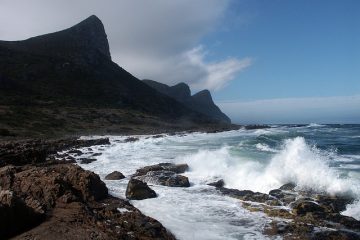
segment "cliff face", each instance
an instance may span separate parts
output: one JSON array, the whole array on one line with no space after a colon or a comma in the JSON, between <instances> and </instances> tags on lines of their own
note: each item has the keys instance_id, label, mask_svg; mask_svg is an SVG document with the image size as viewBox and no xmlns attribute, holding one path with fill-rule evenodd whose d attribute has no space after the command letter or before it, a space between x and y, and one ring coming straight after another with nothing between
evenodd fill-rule
<instances>
[{"instance_id":1,"label":"cliff face","mask_svg":"<svg viewBox=\"0 0 360 240\"><path fill-rule=\"evenodd\" d=\"M40 133L45 136L57 134L61 136L68 134L115 133L121 133L142 132L145 128L147 133L161 130L166 131L170 129L184 130L202 127L207 124L214 128L218 126L224 127L223 123L220 118L216 118L179 100L191 97L189 87L185 84L179 84L171 88L171 94L165 94L154 89L136 78L112 61L109 49L109 45L103 24L96 16L91 16L73 27L57 32L31 38L21 41L0 41L0 137L13 135L26 136Z\"/></svg>"},{"instance_id":2,"label":"cliff face","mask_svg":"<svg viewBox=\"0 0 360 240\"><path fill-rule=\"evenodd\" d=\"M23 41L0 41L0 45L10 49L33 54L52 57L59 57L77 62L78 63L96 63L97 58L105 58L111 61L111 57L106 33L103 25L100 19L93 15L70 28L58 32L52 33L30 38Z\"/></svg>"},{"instance_id":3,"label":"cliff face","mask_svg":"<svg viewBox=\"0 0 360 240\"><path fill-rule=\"evenodd\" d=\"M185 107L181 104L151 88L111 61L109 46L103 24L96 16L92 16L78 24L65 30L31 38L23 41L0 41L0 105L43 105L81 107L108 107L135 110L166 118L186 118L192 121L207 121L207 117Z\"/></svg>"},{"instance_id":4,"label":"cliff face","mask_svg":"<svg viewBox=\"0 0 360 240\"><path fill-rule=\"evenodd\" d=\"M142 80L151 87L164 94L177 100L177 101L182 103L189 108L196 111L206 115L212 118L225 123L231 123L230 118L225 115L213 101L210 92L207 90L203 90L191 96L191 92L189 86L184 83L180 83L171 87L165 84L160 83L152 80Z\"/></svg>"}]
</instances>

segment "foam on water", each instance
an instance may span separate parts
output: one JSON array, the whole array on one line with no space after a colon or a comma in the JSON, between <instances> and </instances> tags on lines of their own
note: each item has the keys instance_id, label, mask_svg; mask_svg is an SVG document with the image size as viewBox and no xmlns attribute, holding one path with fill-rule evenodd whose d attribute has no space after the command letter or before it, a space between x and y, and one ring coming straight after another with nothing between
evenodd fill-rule
<instances>
[{"instance_id":1,"label":"foam on water","mask_svg":"<svg viewBox=\"0 0 360 240\"><path fill-rule=\"evenodd\" d=\"M224 179L226 187L264 192L277 188L289 182L296 182L299 188L331 193L349 193L360 200L359 179L358 172L353 171L344 176L338 169L331 166L331 162L335 159L351 162L358 160L358 155L339 155L335 152L320 150L306 142L305 138L297 137L280 140L279 145L274 148L263 142L259 136L283 136L285 129L243 130L211 134L195 133L178 136L168 136L161 138L152 138L148 136L138 136L140 141L124 143L125 137L110 137L111 146L104 146L92 147L94 152L102 152L95 162L81 166L99 174L102 179L109 173L116 170L121 172L128 178L118 181L105 181L112 195L124 198L128 179L138 168L162 162L188 163L191 171L184 173L190 178L191 188L173 188L158 186L151 186L158 194L157 198L131 202L146 214L157 219L180 239L264 239L262 228L269 220L266 216L260 213L252 213L242 208L238 200L224 197L206 184L215 180ZM348 206L344 214L360 219L360 202Z\"/></svg>"},{"instance_id":2,"label":"foam on water","mask_svg":"<svg viewBox=\"0 0 360 240\"><path fill-rule=\"evenodd\" d=\"M223 147L218 150L201 150L195 154L180 159L189 163L191 168L193 177L202 179L218 177L224 178L228 187L240 189L247 189L255 191L267 192L284 184L291 182L297 183L298 187L304 189L308 189L335 194L338 193L358 193L359 189L355 187L349 179L343 179L339 177L339 173L333 168L329 167L327 159L319 150L306 144L304 138L300 137L286 140L282 150L276 154L268 161L257 161L240 157L232 156L229 147ZM263 144L260 149L263 150Z\"/></svg>"},{"instance_id":3,"label":"foam on water","mask_svg":"<svg viewBox=\"0 0 360 240\"><path fill-rule=\"evenodd\" d=\"M278 152L278 150L272 148L268 145L266 144L258 143L257 145L256 143L256 148L262 151L269 152Z\"/></svg>"}]
</instances>

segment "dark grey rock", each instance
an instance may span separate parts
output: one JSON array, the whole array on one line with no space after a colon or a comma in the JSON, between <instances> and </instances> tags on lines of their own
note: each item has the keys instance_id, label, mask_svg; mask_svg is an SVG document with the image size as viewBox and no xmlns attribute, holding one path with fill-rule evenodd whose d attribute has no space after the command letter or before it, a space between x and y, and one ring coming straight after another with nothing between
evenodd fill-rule
<instances>
[{"instance_id":1,"label":"dark grey rock","mask_svg":"<svg viewBox=\"0 0 360 240\"><path fill-rule=\"evenodd\" d=\"M220 188L224 187L225 183L223 179L221 179L215 182L209 183L206 185L217 187L215 188Z\"/></svg>"},{"instance_id":2,"label":"dark grey rock","mask_svg":"<svg viewBox=\"0 0 360 240\"><path fill-rule=\"evenodd\" d=\"M121 172L115 171L105 176L105 180L117 180L124 179L125 177Z\"/></svg>"},{"instance_id":3,"label":"dark grey rock","mask_svg":"<svg viewBox=\"0 0 360 240\"><path fill-rule=\"evenodd\" d=\"M150 171L148 172L144 175L136 177L135 178L145 182L155 184L167 186L172 187L190 187L189 179L185 176L179 175L174 173L174 172L162 170L160 171Z\"/></svg>"},{"instance_id":4,"label":"dark grey rock","mask_svg":"<svg viewBox=\"0 0 360 240\"><path fill-rule=\"evenodd\" d=\"M134 175L135 176L139 176L144 175L148 172L153 171L163 171L161 170L170 171L176 173L183 173L189 169L189 166L186 164L181 164L165 163L161 163L159 164L153 165L144 167L140 169L138 169Z\"/></svg>"},{"instance_id":5,"label":"dark grey rock","mask_svg":"<svg viewBox=\"0 0 360 240\"><path fill-rule=\"evenodd\" d=\"M155 191L150 188L147 184L137 179L131 179L128 184L126 191L126 198L132 200L140 200L150 198L154 198L157 196L156 195Z\"/></svg>"}]
</instances>

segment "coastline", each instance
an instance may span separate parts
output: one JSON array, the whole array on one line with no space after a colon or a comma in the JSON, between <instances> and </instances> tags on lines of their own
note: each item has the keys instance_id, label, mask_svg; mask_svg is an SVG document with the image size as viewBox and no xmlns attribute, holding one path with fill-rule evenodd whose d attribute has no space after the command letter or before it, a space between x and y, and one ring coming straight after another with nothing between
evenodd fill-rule
<instances>
[{"instance_id":1,"label":"coastline","mask_svg":"<svg viewBox=\"0 0 360 240\"><path fill-rule=\"evenodd\" d=\"M75 159L65 152L71 151L75 152L79 149L90 149L95 145L105 146L110 144L109 139L85 136L81 138L70 138L59 140L20 140L0 143L0 157L2 161L0 167L0 177L2 181L1 197L2 205L8 204L7 211L17 212L16 208L25 209L34 209L30 215L21 216L27 223L29 218L37 219L35 226L26 226L22 233L13 239L35 238L44 239L54 234L53 239L85 239L76 234L80 233L90 238L115 239L120 237L124 239L176 239L159 221L143 214L126 200L110 196L104 182L100 180L97 174L87 171L77 165ZM221 195L237 199L248 212L261 212L274 219L264 230L265 236L292 236L288 239L317 239L323 237L327 238L356 239L358 235L356 230L359 226L359 221L339 214L347 204L353 200L343 196L317 195L310 192L299 192L294 190L294 186L290 185L271 190L269 194L250 191L245 189L231 189L215 184L213 189ZM60 174L65 180L65 190L59 191L50 187L52 182L57 182ZM294 202L291 209L284 209L283 203L292 202L297 195L302 196L304 200ZM140 141L136 136L123 135L123 143ZM316 231L332 226L329 221L335 223L339 229L335 231ZM39 191L49 193L52 197L45 199L39 196ZM150 136L154 138L165 137L165 133ZM101 191L91 191L93 184ZM24 187L25 182L37 183L36 187L29 183ZM73 185L76 191L67 187ZM250 126L248 129L253 130L256 126ZM266 126L257 126L261 130ZM76 222L76 231L72 225ZM308 238L309 234L316 238ZM76 178L80 175L86 178ZM54 225L60 226L55 230ZM89 232L89 225L93 231Z\"/></svg>"},{"instance_id":2,"label":"coastline","mask_svg":"<svg viewBox=\"0 0 360 240\"><path fill-rule=\"evenodd\" d=\"M0 223L1 227L0 232L1 238L24 239L137 239L176 239L173 235L164 228L161 223L152 218L145 216L137 209L131 205L128 201L110 196L106 186L95 173L83 169L70 160L55 160L53 156L57 151L95 145L109 144L108 139L85 140L36 140L25 140L9 143L1 143L0 194Z\"/></svg>"}]
</instances>

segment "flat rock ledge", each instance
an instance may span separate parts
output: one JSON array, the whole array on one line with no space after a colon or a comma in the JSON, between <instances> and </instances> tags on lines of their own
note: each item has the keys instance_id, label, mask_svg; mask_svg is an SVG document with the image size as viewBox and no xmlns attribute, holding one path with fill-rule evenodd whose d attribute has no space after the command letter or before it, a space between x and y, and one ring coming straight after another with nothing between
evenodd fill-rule
<instances>
[{"instance_id":1,"label":"flat rock ledge","mask_svg":"<svg viewBox=\"0 0 360 240\"><path fill-rule=\"evenodd\" d=\"M273 219L265 228L264 233L270 236L281 236L285 239L302 239L307 240L330 239L351 240L360 239L360 221L348 216L341 215L341 212L346 209L346 205L355 201L351 196L332 196L324 194L319 194L309 191L297 191L295 184L289 183L277 189L271 190L268 194L244 190L231 189L220 187L215 188L222 194L241 200L243 206L250 211L258 211L266 214Z\"/></svg>"},{"instance_id":2,"label":"flat rock ledge","mask_svg":"<svg viewBox=\"0 0 360 240\"><path fill-rule=\"evenodd\" d=\"M5 158L1 158L0 177L0 233L1 239L91 239L176 239L158 221L144 215L126 200L118 199L108 195L108 190L106 186L97 175L65 160L47 160L49 155L60 149L75 147L92 146L87 142L74 140L75 145L59 140L54 146L54 142L41 141L34 143L6 143L0 152ZM11 147L17 148L12 150Z\"/></svg>"}]
</instances>

